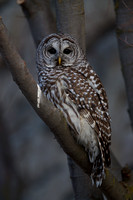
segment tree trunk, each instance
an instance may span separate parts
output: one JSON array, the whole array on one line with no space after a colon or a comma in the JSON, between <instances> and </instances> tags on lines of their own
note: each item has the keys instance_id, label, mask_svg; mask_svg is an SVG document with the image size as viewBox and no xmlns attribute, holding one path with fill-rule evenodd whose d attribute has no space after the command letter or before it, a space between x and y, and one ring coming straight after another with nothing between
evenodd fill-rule
<instances>
[{"instance_id":1,"label":"tree trunk","mask_svg":"<svg viewBox=\"0 0 133 200\"><path fill-rule=\"evenodd\" d=\"M133 128L133 0L122 0L120 1L115 1L116 11L116 30L117 34L119 51L120 55L120 58L122 66L122 70L125 82L127 95L129 107L129 113L132 125Z\"/></svg>"}]
</instances>

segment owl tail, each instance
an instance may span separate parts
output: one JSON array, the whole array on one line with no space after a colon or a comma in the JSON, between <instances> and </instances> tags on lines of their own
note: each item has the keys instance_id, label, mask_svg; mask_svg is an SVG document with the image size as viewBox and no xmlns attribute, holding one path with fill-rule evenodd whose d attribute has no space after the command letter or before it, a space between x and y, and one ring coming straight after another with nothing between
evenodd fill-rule
<instances>
[{"instance_id":1,"label":"owl tail","mask_svg":"<svg viewBox=\"0 0 133 200\"><path fill-rule=\"evenodd\" d=\"M92 171L91 175L92 185L94 185L95 183L96 187L97 187L101 186L102 182L102 181L105 177L105 173L103 160L102 159L101 154L99 154L96 158L94 162L93 163Z\"/></svg>"}]
</instances>

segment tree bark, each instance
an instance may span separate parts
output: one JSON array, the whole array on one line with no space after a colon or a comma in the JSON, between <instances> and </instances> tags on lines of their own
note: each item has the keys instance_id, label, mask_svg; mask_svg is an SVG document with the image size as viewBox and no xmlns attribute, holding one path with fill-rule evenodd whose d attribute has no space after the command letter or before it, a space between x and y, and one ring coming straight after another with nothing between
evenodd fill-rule
<instances>
[{"instance_id":1,"label":"tree bark","mask_svg":"<svg viewBox=\"0 0 133 200\"><path fill-rule=\"evenodd\" d=\"M131 0L122 0L120 1L115 1L116 11L116 31L118 40L118 44L120 56L120 58L122 66L122 70L125 82L127 95L129 107L129 109L128 109L132 125L133 128L133 1Z\"/></svg>"},{"instance_id":2,"label":"tree bark","mask_svg":"<svg viewBox=\"0 0 133 200\"><path fill-rule=\"evenodd\" d=\"M85 172L84 174L84 172L68 155L68 161L70 173L70 176L72 183L74 194L74 199L77 200L103 200L103 194L99 189L94 186L92 186L92 184L91 180Z\"/></svg>"},{"instance_id":3,"label":"tree bark","mask_svg":"<svg viewBox=\"0 0 133 200\"><path fill-rule=\"evenodd\" d=\"M85 23L84 6L84 1L82 0L73 0L75 1L69 0L64 1L66 0L59 1L61 0L55 0L56 4L56 13L57 29L59 33L67 33L76 38L79 43L80 47L85 51L86 48L85 43Z\"/></svg>"}]
</instances>

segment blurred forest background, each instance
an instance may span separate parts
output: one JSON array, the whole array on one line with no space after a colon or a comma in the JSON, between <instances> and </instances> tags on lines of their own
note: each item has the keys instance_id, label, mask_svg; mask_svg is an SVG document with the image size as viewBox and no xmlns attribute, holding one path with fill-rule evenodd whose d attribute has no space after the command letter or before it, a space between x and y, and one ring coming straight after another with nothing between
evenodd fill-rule
<instances>
[{"instance_id":1,"label":"blurred forest background","mask_svg":"<svg viewBox=\"0 0 133 200\"><path fill-rule=\"evenodd\" d=\"M13 81L8 68L0 56L0 200L7 200L5 199L16 200L20 199L23 200L73 200L73 193L69 173L66 156L50 131L36 114L16 85ZM100 77L107 92L112 122L112 144L111 148L120 164L123 166L127 163L131 168L133 165L133 159L132 155L133 149L133 136L131 128L130 121L128 114L128 108L125 87L120 64L117 41L115 31L115 14L113 2L112 0L98 0L85 0L85 7L86 29L86 40L87 56L88 60ZM17 5L16 1L6 0L0 0L0 13L21 56L25 60L30 71L37 81L35 60L36 56L36 48L26 19L19 5ZM54 1L51 0L51 7L53 13L54 11Z\"/></svg>"}]
</instances>

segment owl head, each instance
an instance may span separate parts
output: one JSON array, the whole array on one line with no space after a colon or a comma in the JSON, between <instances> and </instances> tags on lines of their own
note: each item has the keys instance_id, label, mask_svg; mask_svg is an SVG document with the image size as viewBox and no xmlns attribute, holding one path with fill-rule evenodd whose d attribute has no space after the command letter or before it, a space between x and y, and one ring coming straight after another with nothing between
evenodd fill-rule
<instances>
[{"instance_id":1,"label":"owl head","mask_svg":"<svg viewBox=\"0 0 133 200\"><path fill-rule=\"evenodd\" d=\"M57 67L70 67L81 61L83 58L84 60L84 56L81 49L80 50L79 46L76 41L72 37L68 35L58 34L52 34L42 40L38 47L37 52L37 65L41 66L42 67L54 68Z\"/></svg>"}]
</instances>

